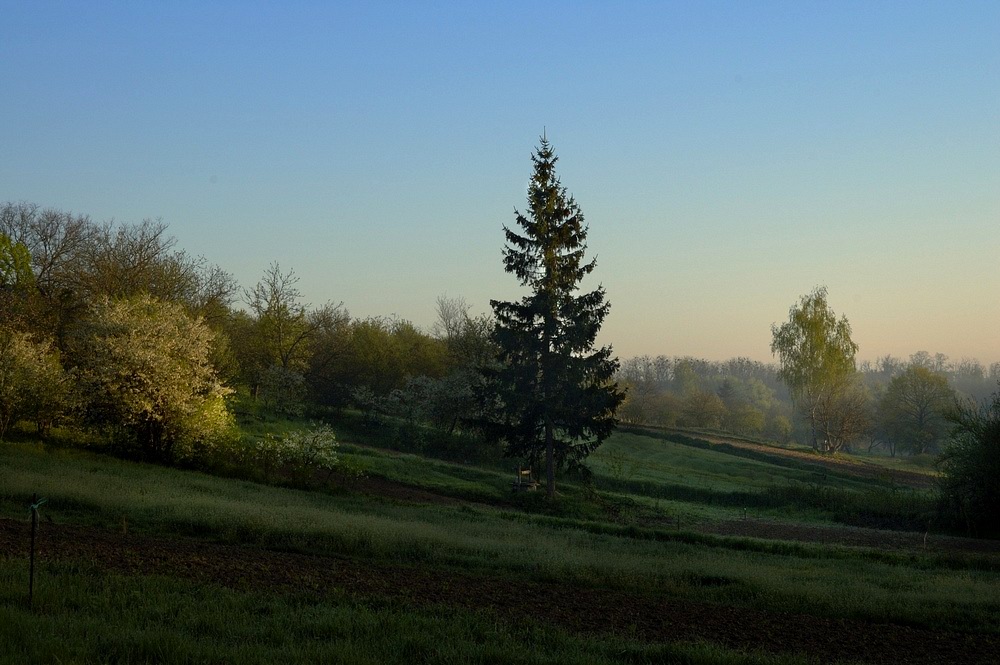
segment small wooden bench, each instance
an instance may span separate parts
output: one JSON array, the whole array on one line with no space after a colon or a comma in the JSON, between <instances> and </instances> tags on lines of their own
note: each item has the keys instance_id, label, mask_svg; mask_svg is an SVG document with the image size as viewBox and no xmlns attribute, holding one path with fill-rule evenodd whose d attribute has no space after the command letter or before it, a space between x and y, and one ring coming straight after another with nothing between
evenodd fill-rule
<instances>
[{"instance_id":1,"label":"small wooden bench","mask_svg":"<svg viewBox=\"0 0 1000 665\"><path fill-rule=\"evenodd\" d=\"M538 483L532 478L531 468L519 468L512 484L512 491L533 491L537 489Z\"/></svg>"}]
</instances>

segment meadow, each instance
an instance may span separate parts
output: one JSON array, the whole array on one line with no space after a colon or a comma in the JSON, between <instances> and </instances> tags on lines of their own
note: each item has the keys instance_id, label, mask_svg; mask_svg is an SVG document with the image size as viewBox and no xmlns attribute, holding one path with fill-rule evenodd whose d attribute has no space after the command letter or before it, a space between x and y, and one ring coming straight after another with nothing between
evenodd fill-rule
<instances>
[{"instance_id":1,"label":"meadow","mask_svg":"<svg viewBox=\"0 0 1000 665\"><path fill-rule=\"evenodd\" d=\"M984 663L1000 644L1000 546L937 532L923 517L933 512L933 490L905 485L862 462L831 468L766 450L745 454L692 433L618 432L590 458L591 480L564 479L555 503L536 493L512 493L510 462L483 456L386 448L387 440L347 426L340 434L342 463L353 472L316 480L310 488L283 486L127 461L90 451L25 441L0 445L0 662L611 662L759 663L800 662L940 662L946 654ZM27 510L32 495L43 496L35 604L27 607ZM918 532L863 528L859 525L924 525Z\"/></svg>"}]
</instances>

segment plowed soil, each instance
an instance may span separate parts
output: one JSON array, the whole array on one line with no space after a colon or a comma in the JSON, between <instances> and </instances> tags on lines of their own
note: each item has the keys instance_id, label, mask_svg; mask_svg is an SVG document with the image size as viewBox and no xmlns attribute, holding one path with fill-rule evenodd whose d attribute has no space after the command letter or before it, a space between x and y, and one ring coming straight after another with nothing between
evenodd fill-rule
<instances>
[{"instance_id":1,"label":"plowed soil","mask_svg":"<svg viewBox=\"0 0 1000 665\"><path fill-rule=\"evenodd\" d=\"M946 554L1000 555L1000 541L955 537L933 534L862 528L797 524L766 520L749 519L745 520L733 520L694 527L697 531L719 535L752 537L770 540L782 540L892 550Z\"/></svg>"},{"instance_id":2,"label":"plowed soil","mask_svg":"<svg viewBox=\"0 0 1000 665\"><path fill-rule=\"evenodd\" d=\"M651 641L707 640L733 648L779 653L802 652L829 663L838 660L872 663L995 663L1000 652L1000 637L938 631L844 619L830 619L631 594L609 589L580 588L478 575L437 568L404 566L388 562L304 555L189 540L156 538L99 529L42 523L38 540L39 561L82 560L103 570L134 574L160 574L241 589L269 589L276 592L311 591L320 595L347 594L360 599L387 599L416 606L440 605L491 612L505 619L543 621L580 633L614 633ZM29 527L26 521L0 520L0 557L23 557L27 556Z\"/></svg>"}]
</instances>

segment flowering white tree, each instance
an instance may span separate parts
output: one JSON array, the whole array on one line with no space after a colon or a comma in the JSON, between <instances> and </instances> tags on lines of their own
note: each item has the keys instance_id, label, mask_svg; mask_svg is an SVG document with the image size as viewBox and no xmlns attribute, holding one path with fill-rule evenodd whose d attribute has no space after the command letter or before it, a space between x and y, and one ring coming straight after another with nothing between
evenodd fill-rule
<instances>
[{"instance_id":1,"label":"flowering white tree","mask_svg":"<svg viewBox=\"0 0 1000 665\"><path fill-rule=\"evenodd\" d=\"M70 384L69 378L61 366L57 355L48 344L34 342L27 333L4 330L0 332L0 440L7 430L19 420L30 420L34 422L40 435L46 434L53 421L67 409Z\"/></svg>"},{"instance_id":2,"label":"flowering white tree","mask_svg":"<svg viewBox=\"0 0 1000 665\"><path fill-rule=\"evenodd\" d=\"M317 471L327 471L327 478L339 464L338 449L339 445L332 429L327 425L323 424L304 431L294 430L281 437L277 437L269 433L258 439L250 439L245 446L244 452L246 456L245 463L252 464L261 470L266 478L270 479L273 473L283 470L289 472L295 481L306 484L313 473Z\"/></svg>"},{"instance_id":3,"label":"flowering white tree","mask_svg":"<svg viewBox=\"0 0 1000 665\"><path fill-rule=\"evenodd\" d=\"M117 300L99 299L77 331L74 342L74 354L79 370L79 380L86 403L85 412L89 421L110 432L120 434L130 445L137 445L144 455L152 459L171 460L192 456L199 446L210 446L231 430L232 420L223 398L232 391L221 384L210 361L211 345L215 334L201 320L190 317L179 304L159 301L147 295Z\"/></svg>"}]
</instances>

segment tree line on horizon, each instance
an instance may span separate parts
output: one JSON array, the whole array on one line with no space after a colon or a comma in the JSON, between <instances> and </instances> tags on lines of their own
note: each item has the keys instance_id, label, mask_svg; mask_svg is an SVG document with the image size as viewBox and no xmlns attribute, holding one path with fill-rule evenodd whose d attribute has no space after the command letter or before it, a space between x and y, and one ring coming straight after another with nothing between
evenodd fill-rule
<instances>
[{"instance_id":1,"label":"tree line on horizon","mask_svg":"<svg viewBox=\"0 0 1000 665\"><path fill-rule=\"evenodd\" d=\"M21 203L0 204L0 440L17 422L30 422L43 438L58 424L92 435L149 459L173 463L197 460L218 449L253 465L270 466L276 450L298 449L298 460L334 459L332 431L291 436L281 445L244 444L233 412L299 418L306 414L352 407L372 421L388 416L408 424L411 439L423 427L501 445L503 452L545 472L547 496L555 497L555 473L562 468L589 474L584 462L620 422L721 430L785 442L797 437L822 453L850 452L861 446L916 454L944 452L945 468L959 460L978 473L1000 458L991 450L1000 397L987 405L988 384L1000 377L1000 362L987 369L975 359L952 364L941 354L916 353L906 362L887 356L859 366L847 317L838 318L828 306L826 287L817 287L790 308L788 322L771 326L775 365L740 359L717 363L692 358L638 357L621 364L609 347L596 347L596 337L610 309L603 287L580 294L581 282L597 265L585 258L587 230L581 210L555 174L556 155L544 135L534 153L526 214L516 212L516 228L504 227L503 265L530 293L516 301L491 301L493 316L472 316L464 299L438 299L436 324L429 332L397 317L352 318L342 304L304 305L294 272L271 263L257 284L244 289L223 269L180 250L162 222L149 220L136 224L95 223L88 217ZM951 494L962 505L983 500ZM997 489L987 482L989 506Z\"/></svg>"},{"instance_id":2,"label":"tree line on horizon","mask_svg":"<svg viewBox=\"0 0 1000 665\"><path fill-rule=\"evenodd\" d=\"M20 202L0 205L0 301L5 358L20 357L35 369L21 372L19 381L38 385L0 401L0 436L18 419L32 420L42 435L57 421L96 424L125 416L108 405L93 405L95 372L108 366L88 368L88 359L112 352L92 347L101 325L136 326L153 339L157 317L175 320L173 326L155 334L183 336L192 367L213 370L212 379L188 384L185 389L210 400L252 404L277 414L298 417L311 409L356 407L369 416L400 415L453 431L468 427L480 417L475 393L484 367L496 357L494 317L472 314L464 299L441 297L436 304L437 322L428 332L399 317L353 318L342 304L328 303L314 307L303 303L294 272L272 263L253 287L242 288L221 268L178 249L165 224L147 219L137 224L96 223L89 218ZM809 442L808 421L799 410L779 365L740 358L719 362L690 357L637 356L622 361L613 376L628 392L617 414L624 423L719 430L783 442ZM831 450L873 449L914 454L939 452L949 432L945 414L956 399L986 400L1000 381L1000 361L988 367L973 358L952 362L944 355L919 351L905 360L888 355L858 364L851 426L832 442ZM162 437L146 424L150 452L163 447ZM10 378L7 393L18 392ZM85 385L89 403L78 394ZM149 380L166 385L164 376ZM213 421L199 410L198 419Z\"/></svg>"},{"instance_id":3,"label":"tree line on horizon","mask_svg":"<svg viewBox=\"0 0 1000 665\"><path fill-rule=\"evenodd\" d=\"M623 422L631 424L718 430L738 435L787 443L794 441L809 445L808 423L797 410L778 363L768 363L741 357L718 362L689 356L643 355L622 360L618 379L629 391L619 414ZM837 451L880 451L890 455L939 453L951 429L946 417L956 400L980 403L989 399L1000 383L1000 361L987 367L978 360L967 358L952 363L945 354L919 351L905 359L889 355L857 363L857 377L862 396L858 403L861 426L855 438L840 445Z\"/></svg>"},{"instance_id":4,"label":"tree line on horizon","mask_svg":"<svg viewBox=\"0 0 1000 665\"><path fill-rule=\"evenodd\" d=\"M0 437L18 421L32 422L43 437L56 425L69 425L120 438L134 437L140 450L151 458L171 459L224 434L231 424L225 410L261 410L278 416L298 417L321 408L356 406L369 414L414 412L418 401L424 417L452 430L461 425L471 400L472 371L489 355L490 318L472 316L463 300L442 298L438 302L438 323L428 332L398 317L353 318L341 304L328 303L314 307L303 302L294 271L270 264L257 284L244 289L223 269L177 248L164 223L147 219L139 223L96 223L88 217L23 203L0 204Z\"/></svg>"}]
</instances>

